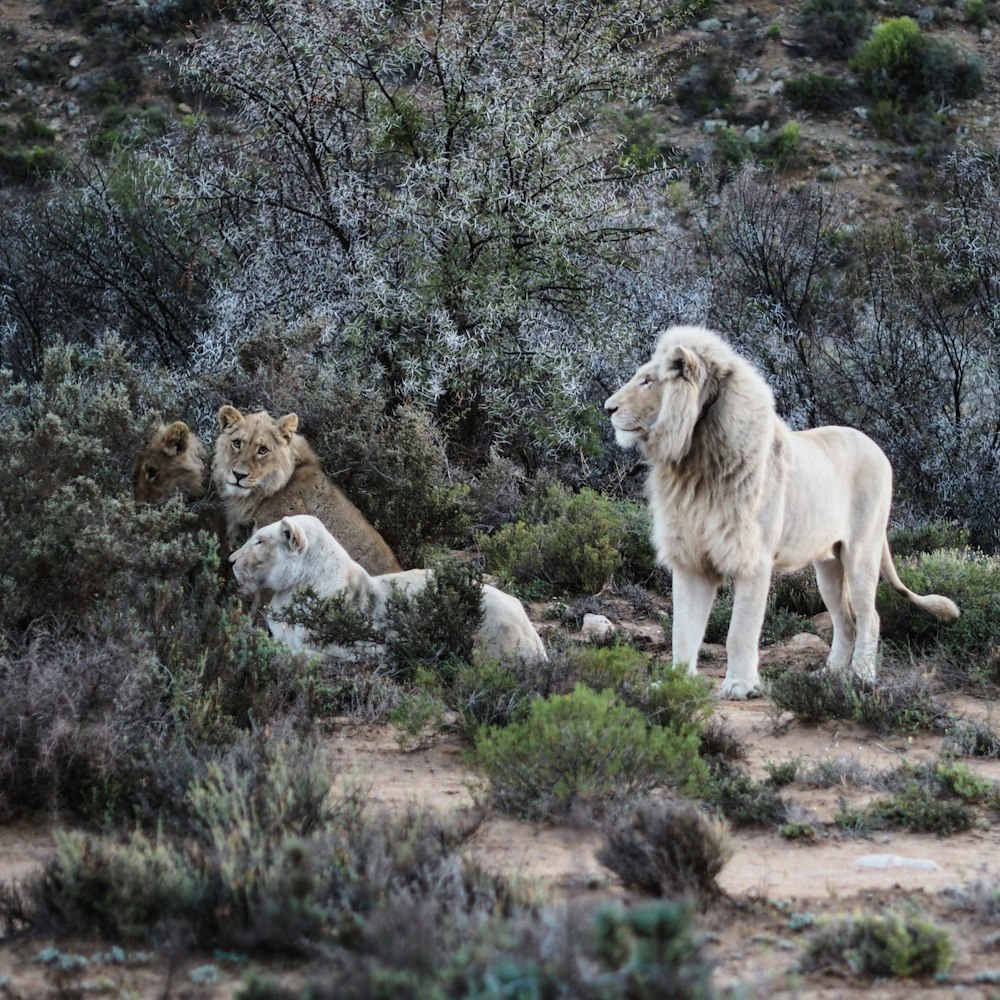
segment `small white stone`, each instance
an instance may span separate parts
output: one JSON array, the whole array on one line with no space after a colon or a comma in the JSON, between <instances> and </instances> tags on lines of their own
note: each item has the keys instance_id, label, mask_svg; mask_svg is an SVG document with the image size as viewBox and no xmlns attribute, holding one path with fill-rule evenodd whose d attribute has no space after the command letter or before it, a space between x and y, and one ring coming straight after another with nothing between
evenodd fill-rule
<instances>
[{"instance_id":1,"label":"small white stone","mask_svg":"<svg viewBox=\"0 0 1000 1000\"><path fill-rule=\"evenodd\" d=\"M893 854L876 854L864 856L855 860L852 867L856 869L865 869L884 870L898 868L904 868L929 871L940 870L940 866L932 860L920 858L911 858Z\"/></svg>"},{"instance_id":2,"label":"small white stone","mask_svg":"<svg viewBox=\"0 0 1000 1000\"><path fill-rule=\"evenodd\" d=\"M582 636L603 636L614 629L614 625L605 615L588 613L584 615L581 632Z\"/></svg>"}]
</instances>

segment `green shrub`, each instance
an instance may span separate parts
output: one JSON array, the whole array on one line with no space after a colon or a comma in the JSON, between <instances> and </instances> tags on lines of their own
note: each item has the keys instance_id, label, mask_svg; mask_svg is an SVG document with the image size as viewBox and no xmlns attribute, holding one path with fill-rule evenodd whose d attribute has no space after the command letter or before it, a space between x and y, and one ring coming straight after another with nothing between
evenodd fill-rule
<instances>
[{"instance_id":1,"label":"green shrub","mask_svg":"<svg viewBox=\"0 0 1000 1000\"><path fill-rule=\"evenodd\" d=\"M881 914L857 912L850 916L821 920L809 941L802 963L804 971L830 968L858 976L875 977L893 976L912 978L933 976L946 972L955 956L949 933L915 911L888 910Z\"/></svg>"},{"instance_id":2,"label":"green shrub","mask_svg":"<svg viewBox=\"0 0 1000 1000\"><path fill-rule=\"evenodd\" d=\"M769 781L755 782L747 771L730 766L715 767L705 795L706 801L723 815L735 828L762 827L778 828L788 820L788 807L778 794L774 784Z\"/></svg>"},{"instance_id":3,"label":"green shrub","mask_svg":"<svg viewBox=\"0 0 1000 1000\"><path fill-rule=\"evenodd\" d=\"M982 679L989 676L988 656L1000 643L1000 558L983 554L970 549L938 551L898 562L897 567L901 579L907 587L918 594L939 593L952 598L961 609L961 617L955 622L944 624L899 595L886 583L879 584L878 599L883 639L898 646L925 651L937 646L957 662L967 664L970 679Z\"/></svg>"},{"instance_id":4,"label":"green shrub","mask_svg":"<svg viewBox=\"0 0 1000 1000\"><path fill-rule=\"evenodd\" d=\"M554 591L597 593L613 576L645 580L656 570L649 539L648 513L639 505L626 501L615 501L587 488L574 495L554 482L544 492L532 512L538 519L529 523L522 519L504 526L491 536L479 536L478 543L486 558L488 570L509 584L527 584L541 579Z\"/></svg>"},{"instance_id":5,"label":"green shrub","mask_svg":"<svg viewBox=\"0 0 1000 1000\"><path fill-rule=\"evenodd\" d=\"M931 695L927 679L910 671L908 676L891 680L882 680L872 685L851 674L823 670L811 672L791 669L771 678L767 685L767 695L776 707L792 713L803 723L813 724L831 719L849 719L882 734L892 732L942 728L948 717L947 708Z\"/></svg>"},{"instance_id":6,"label":"green shrub","mask_svg":"<svg viewBox=\"0 0 1000 1000\"><path fill-rule=\"evenodd\" d=\"M888 535L890 548L895 558L903 559L941 549L967 549L970 544L970 533L967 527L956 521L938 520L925 520L910 526L899 526L891 529Z\"/></svg>"},{"instance_id":7,"label":"green shrub","mask_svg":"<svg viewBox=\"0 0 1000 1000\"><path fill-rule=\"evenodd\" d=\"M693 734L680 737L665 727L649 727L641 712L619 703L610 691L598 693L580 684L570 694L532 701L527 718L502 729L483 730L476 740L474 761L490 781L492 800L504 814L537 819L564 817L579 809L601 815L614 803L625 802L659 787L694 788L706 773L698 754L698 739Z\"/></svg>"},{"instance_id":8,"label":"green shrub","mask_svg":"<svg viewBox=\"0 0 1000 1000\"><path fill-rule=\"evenodd\" d=\"M932 95L953 99L970 98L982 87L982 67L978 60L946 43L934 40L923 34L915 21L908 17L889 18L874 28L870 37L858 50L850 65L864 88L874 98L904 103Z\"/></svg>"},{"instance_id":9,"label":"green shrub","mask_svg":"<svg viewBox=\"0 0 1000 1000\"><path fill-rule=\"evenodd\" d=\"M964 20L969 24L979 29L986 27L989 21L985 0L964 0L961 6L961 9Z\"/></svg>"},{"instance_id":10,"label":"green shrub","mask_svg":"<svg viewBox=\"0 0 1000 1000\"><path fill-rule=\"evenodd\" d=\"M633 811L610 822L605 829L605 840L597 855L598 861L616 873L626 887L634 887L651 894L673 898L679 895L692 895L709 899L721 893L716 878L733 853L724 826L707 815L693 803L668 799L641 801Z\"/></svg>"},{"instance_id":11,"label":"green shrub","mask_svg":"<svg viewBox=\"0 0 1000 1000\"><path fill-rule=\"evenodd\" d=\"M804 598L796 596L801 589L802 595L809 592L808 584L803 585L800 581L790 584L783 583L783 577L778 577L769 594L760 640L763 645L770 645L796 634L804 632L814 633L815 629L809 618L782 603ZM710 612L703 641L710 643L725 644L732 614L734 594L731 585L727 584L720 589ZM819 590L814 588L817 599Z\"/></svg>"},{"instance_id":12,"label":"green shrub","mask_svg":"<svg viewBox=\"0 0 1000 1000\"><path fill-rule=\"evenodd\" d=\"M794 108L817 114L836 115L849 108L855 99L854 87L842 77L812 72L786 81L784 94Z\"/></svg>"},{"instance_id":13,"label":"green shrub","mask_svg":"<svg viewBox=\"0 0 1000 1000\"><path fill-rule=\"evenodd\" d=\"M801 22L804 29L803 35L811 55L831 59L848 59L854 52L858 43L868 30L868 17L863 3L858 0L808 0L802 9Z\"/></svg>"},{"instance_id":14,"label":"green shrub","mask_svg":"<svg viewBox=\"0 0 1000 1000\"><path fill-rule=\"evenodd\" d=\"M725 111L731 106L733 74L728 55L720 48L710 47L699 53L697 60L684 70L676 81L673 94L678 106L693 116L702 117L716 111Z\"/></svg>"}]
</instances>

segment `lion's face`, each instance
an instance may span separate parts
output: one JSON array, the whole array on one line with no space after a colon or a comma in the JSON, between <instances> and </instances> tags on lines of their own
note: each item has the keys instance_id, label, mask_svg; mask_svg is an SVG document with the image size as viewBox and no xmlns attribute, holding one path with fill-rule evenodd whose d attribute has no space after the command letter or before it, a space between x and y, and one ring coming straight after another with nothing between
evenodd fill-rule
<instances>
[{"instance_id":1,"label":"lion's face","mask_svg":"<svg viewBox=\"0 0 1000 1000\"><path fill-rule=\"evenodd\" d=\"M664 384L660 365L652 361L641 366L632 378L605 402L605 410L610 416L617 443L624 448L635 447L647 440L651 429L659 418L663 398Z\"/></svg>"},{"instance_id":2,"label":"lion's face","mask_svg":"<svg viewBox=\"0 0 1000 1000\"><path fill-rule=\"evenodd\" d=\"M161 425L136 456L133 467L134 483L134 499L137 504L160 504L175 492L194 499L204 493L204 466L201 443L191 432L187 424L180 420L168 425Z\"/></svg>"},{"instance_id":3,"label":"lion's face","mask_svg":"<svg viewBox=\"0 0 1000 1000\"><path fill-rule=\"evenodd\" d=\"M647 457L666 462L680 462L688 452L696 426L704 409L714 398L717 381L702 358L697 353L678 342L687 328L675 328L662 337L650 361L642 365L625 385L605 402L605 410L611 419L618 444L623 447L638 447Z\"/></svg>"},{"instance_id":4,"label":"lion's face","mask_svg":"<svg viewBox=\"0 0 1000 1000\"><path fill-rule=\"evenodd\" d=\"M243 546L230 555L229 560L233 566L234 574L244 595L252 596L264 589L279 592L291 589L300 580L302 560L309 544L304 532L292 519L286 518L257 530Z\"/></svg>"},{"instance_id":5,"label":"lion's face","mask_svg":"<svg viewBox=\"0 0 1000 1000\"><path fill-rule=\"evenodd\" d=\"M244 415L233 406L224 406L218 411L221 430L216 442L213 469L213 476L222 497L270 496L283 488L292 476L295 466L295 459L292 443L298 424L297 414L289 414L276 420L265 411Z\"/></svg>"}]
</instances>

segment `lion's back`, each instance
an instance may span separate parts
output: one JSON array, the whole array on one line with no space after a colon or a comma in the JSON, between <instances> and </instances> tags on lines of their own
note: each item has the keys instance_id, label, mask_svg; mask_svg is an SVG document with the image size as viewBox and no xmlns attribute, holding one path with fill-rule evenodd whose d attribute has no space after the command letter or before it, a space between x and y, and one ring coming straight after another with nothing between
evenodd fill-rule
<instances>
[{"instance_id":1,"label":"lion's back","mask_svg":"<svg viewBox=\"0 0 1000 1000\"><path fill-rule=\"evenodd\" d=\"M261 501L255 511L254 517L258 525L269 524L286 516L298 514L310 514L318 518L354 559L373 575L397 572L402 568L391 549L377 530L342 490L327 477L319 465L310 462L298 466L284 487Z\"/></svg>"}]
</instances>

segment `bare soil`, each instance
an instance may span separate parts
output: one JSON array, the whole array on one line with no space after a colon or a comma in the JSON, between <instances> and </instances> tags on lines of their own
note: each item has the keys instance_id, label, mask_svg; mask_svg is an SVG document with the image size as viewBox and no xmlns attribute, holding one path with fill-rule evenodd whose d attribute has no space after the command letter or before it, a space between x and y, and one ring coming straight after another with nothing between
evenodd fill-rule
<instances>
[{"instance_id":1,"label":"bare soil","mask_svg":"<svg viewBox=\"0 0 1000 1000\"><path fill-rule=\"evenodd\" d=\"M699 917L716 969L715 984L732 997L907 997L911 996L985 998L999 995L989 981L1000 968L1000 947L992 936L996 930L955 905L954 889L969 895L978 882L1000 882L1000 827L990 826L946 838L895 832L864 839L847 835L828 825L841 800L860 808L874 793L852 786L815 790L793 785L783 793L822 831L812 844L785 840L775 831L734 831L731 836L735 852L719 878L727 897ZM796 969L809 933L800 926L812 919L899 904L910 900L951 931L958 958L946 982L879 982L850 978L831 971L805 974ZM450 814L482 802L482 783L468 765L458 739L445 735L413 753L402 750L392 727L363 725L342 719L327 738L337 781L365 786L371 803L393 809L412 803ZM462 850L488 868L534 883L557 899L633 898L595 858L603 836L593 828L526 822L488 815ZM757 778L766 774L768 763L852 758L869 767L887 768L938 757L942 738L928 734L879 738L851 723L834 722L809 727L776 712L765 698L741 702L718 701L716 712L752 752L748 765ZM115 995L217 998L232 996L247 968L228 966L215 955L186 955L173 961L161 951L154 957L126 952L126 963L105 968L102 989ZM49 993L57 981L37 958L46 944L85 957L107 951L114 942L14 942L0 945L0 983L7 982L7 995L28 998ZM54 827L43 822L0 827L0 881L22 879L54 851ZM817 636L802 636L763 651L764 661L811 661L823 654L823 642ZM966 694L946 699L955 713L970 718L989 718L993 705ZM717 683L725 673L722 651L706 646L703 671ZM978 774L1000 781L1000 761L972 760L968 765ZM295 968L265 963L267 973L295 975ZM219 980L195 982L211 964ZM651 634L648 621L635 627Z\"/></svg>"}]
</instances>

